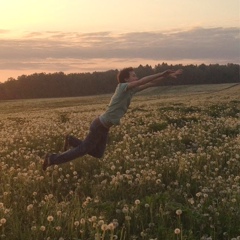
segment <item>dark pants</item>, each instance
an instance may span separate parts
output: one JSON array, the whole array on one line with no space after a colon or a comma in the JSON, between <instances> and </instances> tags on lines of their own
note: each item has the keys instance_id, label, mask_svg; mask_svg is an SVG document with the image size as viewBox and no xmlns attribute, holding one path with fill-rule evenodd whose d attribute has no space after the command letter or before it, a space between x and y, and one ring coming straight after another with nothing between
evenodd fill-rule
<instances>
[{"instance_id":1,"label":"dark pants","mask_svg":"<svg viewBox=\"0 0 240 240\"><path fill-rule=\"evenodd\" d=\"M98 117L91 123L90 128L90 130L86 138L82 141L73 136L69 136L69 145L73 147L73 148L65 152L57 154L52 154L50 157L50 161L51 165L60 164L64 163L85 155L88 154L92 156L97 158L101 158L103 156L106 146L108 135L109 129L103 126Z\"/></svg>"}]
</instances>

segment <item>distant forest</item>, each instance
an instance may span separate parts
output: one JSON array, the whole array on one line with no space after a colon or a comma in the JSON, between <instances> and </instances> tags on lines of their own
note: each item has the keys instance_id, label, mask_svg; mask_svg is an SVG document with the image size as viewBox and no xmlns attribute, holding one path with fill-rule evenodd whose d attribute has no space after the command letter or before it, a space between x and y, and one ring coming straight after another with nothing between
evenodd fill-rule
<instances>
[{"instance_id":1,"label":"distant forest","mask_svg":"<svg viewBox=\"0 0 240 240\"><path fill-rule=\"evenodd\" d=\"M43 73L35 73L31 75L21 75L16 79L10 78L5 82L0 84L0 100L24 99L41 98L71 97L104 94L113 92L117 84L117 77L118 70L110 70L105 72L79 73L64 74L63 72L58 72L49 74ZM163 71L167 69L175 69L182 68L185 72L180 76L178 80L168 79L162 82L162 85L178 85L201 84L240 83L240 64L229 64L225 65L213 64L207 65L203 64L199 65L168 65L166 62L153 67L149 65L143 66L141 65L134 69L138 77L140 78L147 75Z\"/></svg>"}]
</instances>

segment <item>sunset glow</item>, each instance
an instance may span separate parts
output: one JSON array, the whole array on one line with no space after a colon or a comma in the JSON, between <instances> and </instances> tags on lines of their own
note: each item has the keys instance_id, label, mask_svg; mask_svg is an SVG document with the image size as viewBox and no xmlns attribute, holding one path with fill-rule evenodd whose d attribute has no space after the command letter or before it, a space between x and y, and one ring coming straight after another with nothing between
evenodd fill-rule
<instances>
[{"instance_id":1,"label":"sunset glow","mask_svg":"<svg viewBox=\"0 0 240 240\"><path fill-rule=\"evenodd\" d=\"M136 67L140 64L148 64L152 65L164 62L171 63L193 64L207 63L239 63L239 47L240 13L239 0L224 1L214 0L195 1L191 0L146 0L136 1L118 0L114 1L110 0L99 1L95 0L88 1L84 0L47 0L40 1L34 0L10 0L0 2L1 13L0 18L0 81L4 82L11 77L16 78L23 74L29 74L37 72L82 72L103 71L111 69L118 69L129 65Z\"/></svg>"}]
</instances>

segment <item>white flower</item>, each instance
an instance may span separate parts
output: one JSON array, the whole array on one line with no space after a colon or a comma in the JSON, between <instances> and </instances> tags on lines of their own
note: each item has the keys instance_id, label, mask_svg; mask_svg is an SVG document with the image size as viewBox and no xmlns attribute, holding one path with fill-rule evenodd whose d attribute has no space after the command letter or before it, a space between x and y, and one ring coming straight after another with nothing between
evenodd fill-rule
<instances>
[{"instance_id":1,"label":"white flower","mask_svg":"<svg viewBox=\"0 0 240 240\"><path fill-rule=\"evenodd\" d=\"M57 211L57 216L61 216L62 214L62 212L61 211Z\"/></svg>"},{"instance_id":2,"label":"white flower","mask_svg":"<svg viewBox=\"0 0 240 240\"><path fill-rule=\"evenodd\" d=\"M182 213L182 211L183 210L180 209L176 210L176 214L179 215L183 214Z\"/></svg>"},{"instance_id":3,"label":"white flower","mask_svg":"<svg viewBox=\"0 0 240 240\"><path fill-rule=\"evenodd\" d=\"M156 181L156 184L160 184L161 182L160 178L159 180L158 178Z\"/></svg>"},{"instance_id":4,"label":"white flower","mask_svg":"<svg viewBox=\"0 0 240 240\"><path fill-rule=\"evenodd\" d=\"M80 223L80 224L84 225L82 224L85 224L85 219L83 218L81 218Z\"/></svg>"},{"instance_id":5,"label":"white flower","mask_svg":"<svg viewBox=\"0 0 240 240\"><path fill-rule=\"evenodd\" d=\"M50 223L51 222L54 220L53 216L48 216L47 219Z\"/></svg>"},{"instance_id":6,"label":"white flower","mask_svg":"<svg viewBox=\"0 0 240 240\"><path fill-rule=\"evenodd\" d=\"M0 223L3 224L7 223L6 222L6 220L7 219L4 218L0 219Z\"/></svg>"},{"instance_id":7,"label":"white flower","mask_svg":"<svg viewBox=\"0 0 240 240\"><path fill-rule=\"evenodd\" d=\"M181 230L178 228L177 227L174 231L175 234L180 234Z\"/></svg>"},{"instance_id":8,"label":"white flower","mask_svg":"<svg viewBox=\"0 0 240 240\"><path fill-rule=\"evenodd\" d=\"M90 222L96 222L97 218L96 216L92 216L90 219Z\"/></svg>"},{"instance_id":9,"label":"white flower","mask_svg":"<svg viewBox=\"0 0 240 240\"><path fill-rule=\"evenodd\" d=\"M80 222L79 224L79 221L75 221L74 224L75 226L79 226Z\"/></svg>"},{"instance_id":10,"label":"white flower","mask_svg":"<svg viewBox=\"0 0 240 240\"><path fill-rule=\"evenodd\" d=\"M41 226L40 229L41 231L45 231L46 229L46 227L45 226Z\"/></svg>"},{"instance_id":11,"label":"white flower","mask_svg":"<svg viewBox=\"0 0 240 240\"><path fill-rule=\"evenodd\" d=\"M124 206L122 210L122 211L124 214L128 213L129 209L128 206Z\"/></svg>"},{"instance_id":12,"label":"white flower","mask_svg":"<svg viewBox=\"0 0 240 240\"><path fill-rule=\"evenodd\" d=\"M138 200L135 200L135 205L139 205L140 204L140 200L136 199Z\"/></svg>"},{"instance_id":13,"label":"white flower","mask_svg":"<svg viewBox=\"0 0 240 240\"><path fill-rule=\"evenodd\" d=\"M194 204L194 200L195 199L191 198L187 200L189 201L188 202L193 205Z\"/></svg>"},{"instance_id":14,"label":"white flower","mask_svg":"<svg viewBox=\"0 0 240 240\"><path fill-rule=\"evenodd\" d=\"M62 229L61 226L57 226L54 228L58 231L60 231Z\"/></svg>"},{"instance_id":15,"label":"white flower","mask_svg":"<svg viewBox=\"0 0 240 240\"><path fill-rule=\"evenodd\" d=\"M32 226L31 229L32 231L36 231L37 227L36 226Z\"/></svg>"},{"instance_id":16,"label":"white flower","mask_svg":"<svg viewBox=\"0 0 240 240\"><path fill-rule=\"evenodd\" d=\"M108 224L108 229L112 231L115 229L115 225L113 223L109 223L111 224Z\"/></svg>"},{"instance_id":17,"label":"white flower","mask_svg":"<svg viewBox=\"0 0 240 240\"><path fill-rule=\"evenodd\" d=\"M107 224L103 224L101 227L101 228L102 231L106 231L108 229L108 225Z\"/></svg>"},{"instance_id":18,"label":"white flower","mask_svg":"<svg viewBox=\"0 0 240 240\"><path fill-rule=\"evenodd\" d=\"M27 211L29 211L33 209L33 204L31 204L27 206Z\"/></svg>"}]
</instances>

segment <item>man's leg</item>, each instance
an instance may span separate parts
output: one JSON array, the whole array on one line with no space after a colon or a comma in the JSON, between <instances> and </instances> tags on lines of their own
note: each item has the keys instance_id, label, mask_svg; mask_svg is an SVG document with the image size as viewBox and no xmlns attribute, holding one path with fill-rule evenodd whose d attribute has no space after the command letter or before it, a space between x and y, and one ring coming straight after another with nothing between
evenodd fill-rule
<instances>
[{"instance_id":1,"label":"man's leg","mask_svg":"<svg viewBox=\"0 0 240 240\"><path fill-rule=\"evenodd\" d=\"M88 152L88 154L96 158L101 158L104 154L106 147L108 136L108 131L104 131L103 130L102 135L97 145L92 150Z\"/></svg>"},{"instance_id":2,"label":"man's leg","mask_svg":"<svg viewBox=\"0 0 240 240\"><path fill-rule=\"evenodd\" d=\"M102 136L99 141L93 149L88 152L88 154L92 156L97 158L101 158L103 155L104 154L107 142L108 134L107 132L103 132ZM65 151L67 151L69 147L76 147L81 144L82 144L82 140L79 139L71 135L70 135L66 136L64 147L65 146L66 146L64 150Z\"/></svg>"},{"instance_id":3,"label":"man's leg","mask_svg":"<svg viewBox=\"0 0 240 240\"><path fill-rule=\"evenodd\" d=\"M71 135L67 135L65 138L65 140L63 150L64 152L68 150L70 146L71 147L76 147L82 143L82 140L79 139Z\"/></svg>"},{"instance_id":4,"label":"man's leg","mask_svg":"<svg viewBox=\"0 0 240 240\"><path fill-rule=\"evenodd\" d=\"M88 153L92 153L96 147L101 141L103 138L103 134L105 139L108 132L108 129L104 129L104 128L97 117L91 124L89 133L85 139L84 141L79 142L80 144L72 149L69 150L65 152L57 154L53 154L49 156L49 165L60 164L70 161L79 157L81 157ZM94 155L96 155L100 156L98 151L97 154L94 151ZM102 151L104 152L105 147Z\"/></svg>"}]
</instances>

